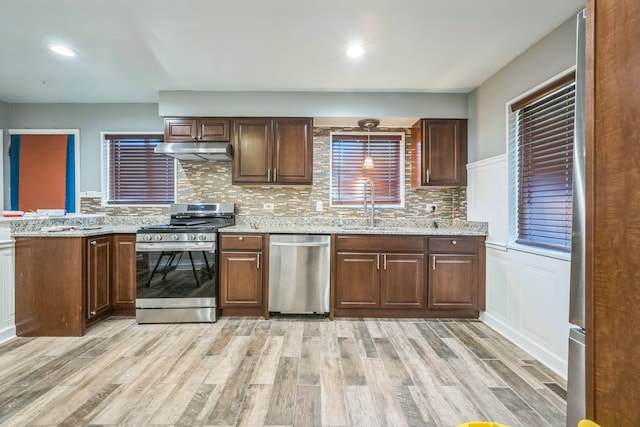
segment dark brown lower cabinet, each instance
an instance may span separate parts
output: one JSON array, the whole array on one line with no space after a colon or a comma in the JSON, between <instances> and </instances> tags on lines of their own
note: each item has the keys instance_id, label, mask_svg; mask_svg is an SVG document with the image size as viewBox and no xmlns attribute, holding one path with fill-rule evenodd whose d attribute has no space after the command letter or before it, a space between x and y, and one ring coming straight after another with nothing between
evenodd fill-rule
<instances>
[{"instance_id":1,"label":"dark brown lower cabinet","mask_svg":"<svg viewBox=\"0 0 640 427\"><path fill-rule=\"evenodd\" d=\"M338 253L336 257L336 300L335 304L336 308L378 308L380 305L380 274L377 266L379 263L379 255L368 253Z\"/></svg>"},{"instance_id":2,"label":"dark brown lower cabinet","mask_svg":"<svg viewBox=\"0 0 640 427\"><path fill-rule=\"evenodd\" d=\"M383 254L381 276L381 307L388 308L416 308L420 309L424 307L424 254Z\"/></svg>"},{"instance_id":3,"label":"dark brown lower cabinet","mask_svg":"<svg viewBox=\"0 0 640 427\"><path fill-rule=\"evenodd\" d=\"M339 253L337 257L337 273L341 286L337 287L336 306L340 308L424 308L424 281L423 268L424 254L348 253Z\"/></svg>"},{"instance_id":4,"label":"dark brown lower cabinet","mask_svg":"<svg viewBox=\"0 0 640 427\"><path fill-rule=\"evenodd\" d=\"M334 238L335 256L334 283L334 311L329 315L342 316L396 316L398 312L414 309L422 310L425 306L424 293L425 286L424 265L425 238L421 236L367 236L339 235ZM415 311L405 315L416 315Z\"/></svg>"},{"instance_id":5,"label":"dark brown lower cabinet","mask_svg":"<svg viewBox=\"0 0 640 427\"><path fill-rule=\"evenodd\" d=\"M471 310L477 312L485 310L485 256L484 237L460 236L444 236L442 237L429 237L428 242L429 257L428 264L428 309L433 310Z\"/></svg>"},{"instance_id":6,"label":"dark brown lower cabinet","mask_svg":"<svg viewBox=\"0 0 640 427\"><path fill-rule=\"evenodd\" d=\"M430 309L472 309L477 310L478 290L477 256L464 254L456 255L445 255L431 254L430 259L430 266L428 278L428 300Z\"/></svg>"},{"instance_id":7,"label":"dark brown lower cabinet","mask_svg":"<svg viewBox=\"0 0 640 427\"><path fill-rule=\"evenodd\" d=\"M84 334L86 323L86 241L82 238L46 237L47 238L15 237L15 310L16 332L17 336L80 336Z\"/></svg>"},{"instance_id":8,"label":"dark brown lower cabinet","mask_svg":"<svg viewBox=\"0 0 640 427\"><path fill-rule=\"evenodd\" d=\"M112 236L101 237L85 239L86 245L86 308L85 315L88 322L89 323L99 316L102 316L111 309L112 257Z\"/></svg>"},{"instance_id":9,"label":"dark brown lower cabinet","mask_svg":"<svg viewBox=\"0 0 640 427\"><path fill-rule=\"evenodd\" d=\"M484 237L453 236L449 237L361 235L335 235L334 239L333 302L332 316L383 317L453 317L476 318L484 307Z\"/></svg>"},{"instance_id":10,"label":"dark brown lower cabinet","mask_svg":"<svg viewBox=\"0 0 640 427\"><path fill-rule=\"evenodd\" d=\"M269 316L265 311L265 281L266 261L264 255L267 237L257 234L234 234L232 235L221 235L220 240L219 277L220 281L219 286L220 291L219 298L223 315L230 315Z\"/></svg>"},{"instance_id":11,"label":"dark brown lower cabinet","mask_svg":"<svg viewBox=\"0 0 640 427\"><path fill-rule=\"evenodd\" d=\"M18 336L82 336L87 327L114 313L123 314L133 314L135 310L135 234L80 237L16 237L15 279L16 283L16 332ZM124 308L129 311L117 311Z\"/></svg>"},{"instance_id":12,"label":"dark brown lower cabinet","mask_svg":"<svg viewBox=\"0 0 640 427\"><path fill-rule=\"evenodd\" d=\"M113 235L113 271L112 294L113 309L115 314L128 315L135 315L136 279L136 236L132 234Z\"/></svg>"},{"instance_id":13,"label":"dark brown lower cabinet","mask_svg":"<svg viewBox=\"0 0 640 427\"><path fill-rule=\"evenodd\" d=\"M224 252L220 254L221 274L220 282L221 298L221 308L242 307L262 307L262 276L261 253L255 252Z\"/></svg>"}]
</instances>

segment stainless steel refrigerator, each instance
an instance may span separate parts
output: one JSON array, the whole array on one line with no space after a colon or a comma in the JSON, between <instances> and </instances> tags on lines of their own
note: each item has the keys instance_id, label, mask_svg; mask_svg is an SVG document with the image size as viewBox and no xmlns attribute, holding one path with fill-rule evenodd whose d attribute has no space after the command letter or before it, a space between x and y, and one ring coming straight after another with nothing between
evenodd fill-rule
<instances>
[{"instance_id":1,"label":"stainless steel refrigerator","mask_svg":"<svg viewBox=\"0 0 640 427\"><path fill-rule=\"evenodd\" d=\"M584 10L577 14L577 41L575 113L573 172L573 212L571 258L569 322L574 326L570 329L569 338L567 395L567 427L576 427L579 421L585 417L586 408L585 369L585 245L585 106L584 98L585 88L585 26L586 14Z\"/></svg>"}]
</instances>

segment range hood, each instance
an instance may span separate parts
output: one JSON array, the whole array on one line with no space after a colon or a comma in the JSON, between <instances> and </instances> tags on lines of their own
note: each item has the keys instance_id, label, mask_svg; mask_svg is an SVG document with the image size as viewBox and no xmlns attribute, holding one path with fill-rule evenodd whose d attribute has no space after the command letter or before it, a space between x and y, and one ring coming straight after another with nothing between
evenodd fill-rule
<instances>
[{"instance_id":1,"label":"range hood","mask_svg":"<svg viewBox=\"0 0 640 427\"><path fill-rule=\"evenodd\" d=\"M163 142L158 144L154 150L155 153L164 154L182 160L195 160L200 161L204 160L221 161L232 161L233 157L233 148L231 143L225 142Z\"/></svg>"}]
</instances>

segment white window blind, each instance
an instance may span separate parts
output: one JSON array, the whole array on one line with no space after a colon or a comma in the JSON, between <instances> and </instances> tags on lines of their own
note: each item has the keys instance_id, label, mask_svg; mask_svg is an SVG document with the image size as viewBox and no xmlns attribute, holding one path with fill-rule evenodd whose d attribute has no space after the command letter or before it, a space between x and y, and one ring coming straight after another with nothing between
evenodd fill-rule
<instances>
[{"instance_id":1,"label":"white window blind","mask_svg":"<svg viewBox=\"0 0 640 427\"><path fill-rule=\"evenodd\" d=\"M107 203L116 205L143 204L169 204L175 202L175 160L168 156L154 153L154 149L162 139L162 134L135 134L129 135L111 134L105 136L104 146L105 170L107 193Z\"/></svg>"},{"instance_id":2,"label":"white window blind","mask_svg":"<svg viewBox=\"0 0 640 427\"><path fill-rule=\"evenodd\" d=\"M399 205L403 203L403 196L404 192L402 175L403 153L403 140L402 135L386 134L370 134L370 143L366 135L342 134L333 134L331 140L331 205L361 205L364 201L364 183L367 178L373 182L375 189L375 203L379 205ZM363 169L364 159L369 155L373 160L374 165L373 169Z\"/></svg>"},{"instance_id":3,"label":"white window blind","mask_svg":"<svg viewBox=\"0 0 640 427\"><path fill-rule=\"evenodd\" d=\"M575 76L571 74L556 81L511 106L512 136L517 159L518 200L517 205L517 243L570 252L571 240L574 116L575 100Z\"/></svg>"}]
</instances>

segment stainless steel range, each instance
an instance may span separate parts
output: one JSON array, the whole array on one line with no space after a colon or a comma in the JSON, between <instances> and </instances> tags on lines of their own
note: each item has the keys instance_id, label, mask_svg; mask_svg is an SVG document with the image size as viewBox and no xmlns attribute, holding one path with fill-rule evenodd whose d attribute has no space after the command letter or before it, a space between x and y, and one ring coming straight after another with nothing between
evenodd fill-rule
<instances>
[{"instance_id":1,"label":"stainless steel range","mask_svg":"<svg viewBox=\"0 0 640 427\"><path fill-rule=\"evenodd\" d=\"M222 203L220 204L175 204L170 206L170 223L166 224L141 227L136 234L136 319L138 323L216 322L218 315L217 301L218 283L217 229L235 224L234 203Z\"/></svg>"}]
</instances>

